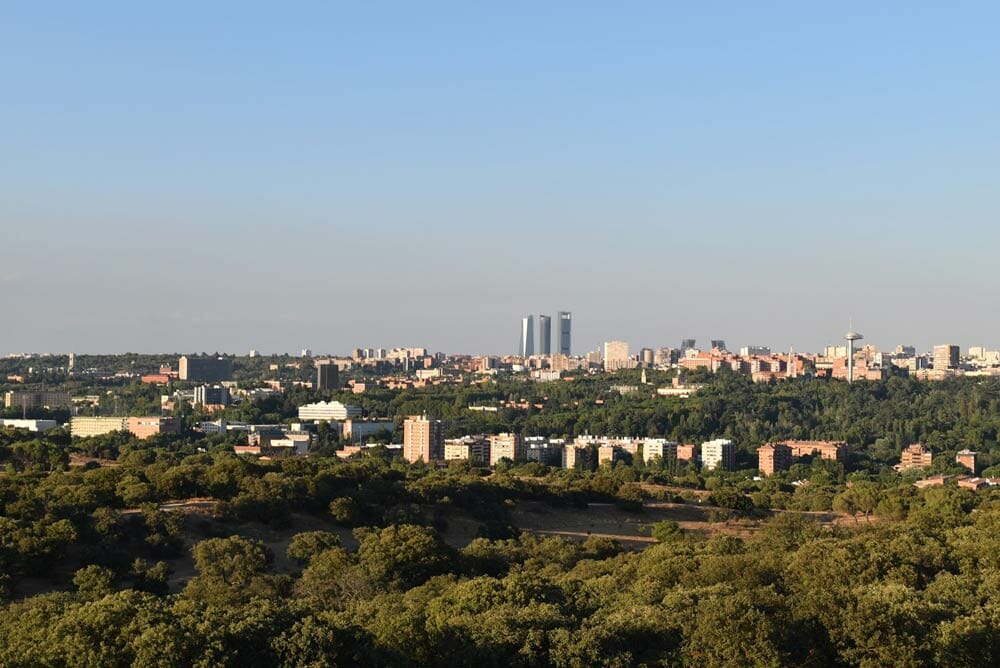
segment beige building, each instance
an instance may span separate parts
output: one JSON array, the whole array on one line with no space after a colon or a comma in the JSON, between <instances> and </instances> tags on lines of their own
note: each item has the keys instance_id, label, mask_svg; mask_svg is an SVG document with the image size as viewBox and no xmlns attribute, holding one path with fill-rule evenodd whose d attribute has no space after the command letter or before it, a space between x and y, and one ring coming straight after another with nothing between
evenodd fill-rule
<instances>
[{"instance_id":1,"label":"beige building","mask_svg":"<svg viewBox=\"0 0 1000 668\"><path fill-rule=\"evenodd\" d=\"M489 462L491 466L495 466L501 459L506 458L513 462L521 462L525 460L526 456L526 449L523 437L519 434L503 433L489 437Z\"/></svg>"},{"instance_id":2,"label":"beige building","mask_svg":"<svg viewBox=\"0 0 1000 668\"><path fill-rule=\"evenodd\" d=\"M181 429L181 421L177 418L171 417L149 416L143 416L141 417L128 417L126 424L127 430L139 439L144 439L159 433L180 433Z\"/></svg>"},{"instance_id":3,"label":"beige building","mask_svg":"<svg viewBox=\"0 0 1000 668\"><path fill-rule=\"evenodd\" d=\"M977 452L966 449L957 452L955 461L970 471L974 476L976 473L976 460Z\"/></svg>"},{"instance_id":4,"label":"beige building","mask_svg":"<svg viewBox=\"0 0 1000 668\"><path fill-rule=\"evenodd\" d=\"M936 371L944 371L957 369L959 365L960 351L958 345L944 344L934 346L933 351L933 369Z\"/></svg>"},{"instance_id":5,"label":"beige building","mask_svg":"<svg viewBox=\"0 0 1000 668\"><path fill-rule=\"evenodd\" d=\"M603 360L605 370L610 371L629 368L634 368L638 364L629 356L629 346L627 342L623 341L608 341L603 344Z\"/></svg>"},{"instance_id":6,"label":"beige building","mask_svg":"<svg viewBox=\"0 0 1000 668\"><path fill-rule=\"evenodd\" d=\"M126 431L128 426L126 417L94 417L80 416L70 418L70 426L71 436L76 437L91 437L121 431Z\"/></svg>"},{"instance_id":7,"label":"beige building","mask_svg":"<svg viewBox=\"0 0 1000 668\"><path fill-rule=\"evenodd\" d=\"M442 421L429 419L425 416L411 416L404 421L404 431L403 454L405 460L411 463L422 461L427 463L444 459L444 426Z\"/></svg>"},{"instance_id":8,"label":"beige building","mask_svg":"<svg viewBox=\"0 0 1000 668\"><path fill-rule=\"evenodd\" d=\"M568 445L563 448L562 455L562 467L568 469L574 469L578 468L589 467L589 461L587 448L573 445Z\"/></svg>"},{"instance_id":9,"label":"beige building","mask_svg":"<svg viewBox=\"0 0 1000 668\"><path fill-rule=\"evenodd\" d=\"M444 448L444 460L451 461L461 460L473 462L485 463L489 462L490 456L490 442L487 438L467 436L459 439L450 439L445 441Z\"/></svg>"},{"instance_id":10,"label":"beige building","mask_svg":"<svg viewBox=\"0 0 1000 668\"><path fill-rule=\"evenodd\" d=\"M931 465L933 457L931 451L920 444L911 444L902 451L898 470L904 470L914 468L923 468Z\"/></svg>"},{"instance_id":11,"label":"beige building","mask_svg":"<svg viewBox=\"0 0 1000 668\"><path fill-rule=\"evenodd\" d=\"M657 457L664 461L677 458L677 443L660 439L648 439L643 442L643 461L648 464Z\"/></svg>"}]
</instances>

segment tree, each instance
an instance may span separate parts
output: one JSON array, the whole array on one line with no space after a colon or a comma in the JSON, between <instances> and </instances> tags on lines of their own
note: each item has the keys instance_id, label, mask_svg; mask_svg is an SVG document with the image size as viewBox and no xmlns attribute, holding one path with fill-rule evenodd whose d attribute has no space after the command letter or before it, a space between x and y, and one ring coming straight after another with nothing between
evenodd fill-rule
<instances>
[{"instance_id":1,"label":"tree","mask_svg":"<svg viewBox=\"0 0 1000 668\"><path fill-rule=\"evenodd\" d=\"M193 550L195 567L201 575L220 579L228 584L244 585L256 574L262 572L271 561L271 554L267 547L259 540L244 538L240 536L233 537L208 539L197 544Z\"/></svg>"},{"instance_id":2,"label":"tree","mask_svg":"<svg viewBox=\"0 0 1000 668\"><path fill-rule=\"evenodd\" d=\"M681 533L680 525L677 522L665 520L657 522L652 526L651 534L658 542L665 542L672 539Z\"/></svg>"},{"instance_id":3,"label":"tree","mask_svg":"<svg viewBox=\"0 0 1000 668\"><path fill-rule=\"evenodd\" d=\"M341 545L340 537L336 534L324 531L310 531L296 534L292 539L287 550L287 556L295 560L300 564L306 564L314 557L324 551Z\"/></svg>"},{"instance_id":4,"label":"tree","mask_svg":"<svg viewBox=\"0 0 1000 668\"><path fill-rule=\"evenodd\" d=\"M392 525L380 530L360 530L356 532L359 543L357 554L358 564L375 587L387 587L408 588L420 583L432 576L445 572L454 561L454 553L440 538L436 531L426 527L411 525Z\"/></svg>"}]
</instances>

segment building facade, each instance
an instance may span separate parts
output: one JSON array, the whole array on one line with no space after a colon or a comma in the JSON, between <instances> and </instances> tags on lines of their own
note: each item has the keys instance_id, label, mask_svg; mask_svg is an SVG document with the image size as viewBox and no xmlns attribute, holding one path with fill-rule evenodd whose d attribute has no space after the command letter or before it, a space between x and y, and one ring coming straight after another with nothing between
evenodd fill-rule
<instances>
[{"instance_id":1,"label":"building facade","mask_svg":"<svg viewBox=\"0 0 1000 668\"><path fill-rule=\"evenodd\" d=\"M442 421L429 419L425 416L411 416L404 421L403 457L410 463L421 461L428 463L444 459L444 426Z\"/></svg>"},{"instance_id":2,"label":"building facade","mask_svg":"<svg viewBox=\"0 0 1000 668\"><path fill-rule=\"evenodd\" d=\"M513 462L523 462L525 459L526 451L524 440L520 434L503 433L489 437L490 450L489 457L489 465L494 466L502 459L506 458Z\"/></svg>"},{"instance_id":3,"label":"building facade","mask_svg":"<svg viewBox=\"0 0 1000 668\"><path fill-rule=\"evenodd\" d=\"M126 429L135 437L141 439L145 439L151 436L162 433L180 433L181 429L181 423L180 419L171 417L151 416L143 416L141 417L129 417L126 422Z\"/></svg>"},{"instance_id":4,"label":"building facade","mask_svg":"<svg viewBox=\"0 0 1000 668\"><path fill-rule=\"evenodd\" d=\"M563 355L571 356L571 332L572 316L570 312L558 312L557 315L559 327L559 348L558 352Z\"/></svg>"},{"instance_id":5,"label":"building facade","mask_svg":"<svg viewBox=\"0 0 1000 668\"><path fill-rule=\"evenodd\" d=\"M354 405L344 404L338 401L333 401L325 402L321 401L315 403L302 405L298 409L298 418L301 420L313 420L317 421L324 420L328 421L337 420L344 420L351 418L361 417L363 413L361 407Z\"/></svg>"},{"instance_id":6,"label":"building facade","mask_svg":"<svg viewBox=\"0 0 1000 668\"><path fill-rule=\"evenodd\" d=\"M787 445L780 443L771 443L758 448L758 468L764 475L769 476L778 471L788 470L793 462L792 449Z\"/></svg>"},{"instance_id":7,"label":"building facade","mask_svg":"<svg viewBox=\"0 0 1000 668\"><path fill-rule=\"evenodd\" d=\"M933 369L936 371L945 371L958 369L960 361L960 350L958 345L946 344L933 346Z\"/></svg>"},{"instance_id":8,"label":"building facade","mask_svg":"<svg viewBox=\"0 0 1000 668\"><path fill-rule=\"evenodd\" d=\"M333 364L326 360L316 361L317 378L316 383L316 389L321 390L332 390L339 388L339 373L337 365Z\"/></svg>"},{"instance_id":9,"label":"building facade","mask_svg":"<svg viewBox=\"0 0 1000 668\"><path fill-rule=\"evenodd\" d=\"M522 357L531 357L534 353L533 316L529 315L522 318L521 325L521 330L519 348L519 355Z\"/></svg>"},{"instance_id":10,"label":"building facade","mask_svg":"<svg viewBox=\"0 0 1000 668\"><path fill-rule=\"evenodd\" d=\"M552 355L551 338L551 317L547 315L539 315L539 343L538 354L543 355Z\"/></svg>"},{"instance_id":11,"label":"building facade","mask_svg":"<svg viewBox=\"0 0 1000 668\"><path fill-rule=\"evenodd\" d=\"M229 405L230 401L230 397L228 388L218 385L204 385L194 388L194 405L209 406L219 406L224 407Z\"/></svg>"},{"instance_id":12,"label":"building facade","mask_svg":"<svg viewBox=\"0 0 1000 668\"><path fill-rule=\"evenodd\" d=\"M226 358L204 357L194 357L182 356L179 361L178 372L180 380L211 383L232 380L233 369L232 360Z\"/></svg>"},{"instance_id":13,"label":"building facade","mask_svg":"<svg viewBox=\"0 0 1000 668\"><path fill-rule=\"evenodd\" d=\"M732 441L725 439L715 439L701 444L701 451L702 467L708 470L735 470L735 445Z\"/></svg>"},{"instance_id":14,"label":"building facade","mask_svg":"<svg viewBox=\"0 0 1000 668\"><path fill-rule=\"evenodd\" d=\"M923 468L931 465L933 458L931 451L920 444L911 444L902 451L900 461L899 470L903 470L915 468Z\"/></svg>"},{"instance_id":15,"label":"building facade","mask_svg":"<svg viewBox=\"0 0 1000 668\"><path fill-rule=\"evenodd\" d=\"M665 461L677 458L677 451L678 443L661 439L646 439L643 443L643 460L647 465L657 458L661 460Z\"/></svg>"},{"instance_id":16,"label":"building facade","mask_svg":"<svg viewBox=\"0 0 1000 668\"><path fill-rule=\"evenodd\" d=\"M100 417L78 416L70 418L70 424L71 436L76 437L89 437L127 430L127 418L123 417Z\"/></svg>"}]
</instances>

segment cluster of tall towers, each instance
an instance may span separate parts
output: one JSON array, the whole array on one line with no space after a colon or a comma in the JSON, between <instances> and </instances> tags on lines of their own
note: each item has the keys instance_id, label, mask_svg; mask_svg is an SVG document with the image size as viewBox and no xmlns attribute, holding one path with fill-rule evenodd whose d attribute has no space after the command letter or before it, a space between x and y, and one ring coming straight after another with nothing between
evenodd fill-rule
<instances>
[{"instance_id":1,"label":"cluster of tall towers","mask_svg":"<svg viewBox=\"0 0 1000 668\"><path fill-rule=\"evenodd\" d=\"M523 357L529 357L535 354L546 355L553 355L551 317L547 315L539 315L538 349L536 354L534 342L534 318L531 314L522 318L519 353ZM556 351L560 354L571 355L571 323L572 317L570 312L557 312L558 337L557 342L558 347Z\"/></svg>"}]
</instances>

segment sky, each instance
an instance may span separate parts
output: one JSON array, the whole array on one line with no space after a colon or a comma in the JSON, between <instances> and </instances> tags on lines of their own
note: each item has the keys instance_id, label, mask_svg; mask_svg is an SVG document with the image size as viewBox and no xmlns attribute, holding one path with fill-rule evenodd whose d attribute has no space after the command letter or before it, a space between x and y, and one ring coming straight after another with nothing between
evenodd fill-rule
<instances>
[{"instance_id":1,"label":"sky","mask_svg":"<svg viewBox=\"0 0 1000 668\"><path fill-rule=\"evenodd\" d=\"M682 338L807 351L838 342L851 324L879 348L946 343L1000 347L997 258L1000 208L1000 4L993 2L629 2L294 2L3 2L0 11L0 352L290 352L345 353L356 347L420 346L448 352L515 353L521 316L573 312L573 353L584 353L611 338L639 347L677 346Z\"/></svg>"}]
</instances>

